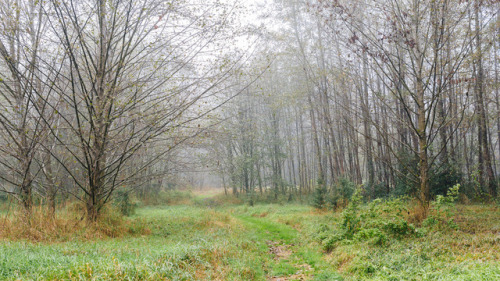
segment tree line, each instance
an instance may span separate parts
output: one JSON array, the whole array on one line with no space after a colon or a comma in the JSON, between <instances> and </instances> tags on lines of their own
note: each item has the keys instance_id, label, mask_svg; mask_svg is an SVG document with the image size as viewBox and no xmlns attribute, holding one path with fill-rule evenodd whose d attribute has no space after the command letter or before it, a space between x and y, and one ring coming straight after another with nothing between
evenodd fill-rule
<instances>
[{"instance_id":1,"label":"tree line","mask_svg":"<svg viewBox=\"0 0 500 281\"><path fill-rule=\"evenodd\" d=\"M495 199L498 195L500 160L500 119L499 84L500 4L495 1L417 0L329 1L286 0L274 2L274 13L263 19L275 24L264 33L266 43L251 64L256 69L266 64L266 57L273 57L271 65L265 74L220 113L228 121L218 128L218 135L209 146L212 163L222 177L225 187L235 193L268 194L270 198L301 196L311 194L333 198L333 204L348 194L347 189L360 185L368 198L408 195L418 199L425 215L434 196L446 193L453 185L462 184L461 192L470 200Z\"/></svg>"}]
</instances>

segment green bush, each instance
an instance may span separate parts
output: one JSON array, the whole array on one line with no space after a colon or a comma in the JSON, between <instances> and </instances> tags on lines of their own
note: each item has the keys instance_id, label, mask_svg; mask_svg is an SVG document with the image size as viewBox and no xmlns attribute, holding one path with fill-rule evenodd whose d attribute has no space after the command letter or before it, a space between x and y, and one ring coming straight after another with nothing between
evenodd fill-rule
<instances>
[{"instance_id":1,"label":"green bush","mask_svg":"<svg viewBox=\"0 0 500 281\"><path fill-rule=\"evenodd\" d=\"M374 200L367 205L362 205L361 190L356 190L353 195L349 204L344 210L339 221L331 227L326 224L320 224L317 229L317 233L316 237L321 243L324 251L332 251L338 244L352 243L353 240L358 241L364 241L377 246L384 245L389 242L389 237L396 238L413 235L422 235L423 232L419 232L404 218L408 211L406 207L408 201L404 198L400 198L384 201L381 199Z\"/></svg>"},{"instance_id":2,"label":"green bush","mask_svg":"<svg viewBox=\"0 0 500 281\"><path fill-rule=\"evenodd\" d=\"M345 233L333 233L329 235L323 240L322 241L322 246L324 251L329 252L333 250L338 242L342 241L346 239L346 237Z\"/></svg>"},{"instance_id":3,"label":"green bush","mask_svg":"<svg viewBox=\"0 0 500 281\"><path fill-rule=\"evenodd\" d=\"M397 220L390 221L384 224L383 229L388 233L397 236L406 236L406 235L415 233L415 227L411 224L409 224L406 220L402 219L395 219Z\"/></svg>"},{"instance_id":4,"label":"green bush","mask_svg":"<svg viewBox=\"0 0 500 281\"><path fill-rule=\"evenodd\" d=\"M374 197L379 198L393 196L397 197L406 195L413 196L417 194L418 190L417 185L419 179L414 176L419 174L418 169L418 157L414 153L408 152L401 152L398 157L401 161L397 168L399 172L396 177L395 187L388 196L383 196L383 190L378 190ZM429 186L432 197L439 195L445 195L450 188L463 181L463 175L455 165L443 163L437 163L429 168Z\"/></svg>"},{"instance_id":5,"label":"green bush","mask_svg":"<svg viewBox=\"0 0 500 281\"><path fill-rule=\"evenodd\" d=\"M398 158L401 162L397 166L398 173L396 173L395 182L395 186L392 191L390 196L398 197L407 195L414 196L418 191L415 184L419 180L412 175L417 175L418 163L418 159L417 155L411 152L407 151L403 151L399 153Z\"/></svg>"},{"instance_id":6,"label":"green bush","mask_svg":"<svg viewBox=\"0 0 500 281\"><path fill-rule=\"evenodd\" d=\"M326 199L328 207L334 210L345 207L345 204L350 200L354 193L356 188L356 184L351 181L347 178L339 178L335 184L333 190L330 194L327 194Z\"/></svg>"},{"instance_id":7,"label":"green bush","mask_svg":"<svg viewBox=\"0 0 500 281\"><path fill-rule=\"evenodd\" d=\"M387 198L391 196L392 194L387 183L382 182L373 185L373 190L368 190L366 195L368 195L365 197L374 198Z\"/></svg>"},{"instance_id":8,"label":"green bush","mask_svg":"<svg viewBox=\"0 0 500 281\"><path fill-rule=\"evenodd\" d=\"M381 245L385 244L387 240L387 236L380 229L376 228L372 228L368 229L363 229L354 235L354 239L358 241L367 241L371 244L376 245Z\"/></svg>"},{"instance_id":9,"label":"green bush","mask_svg":"<svg viewBox=\"0 0 500 281\"><path fill-rule=\"evenodd\" d=\"M446 195L447 196L437 195L435 200L432 205L436 212L436 213L426 218L423 222L423 226L430 228L436 228L441 230L446 229L458 229L458 225L454 222L453 217L455 213L454 202L458 201L460 186L460 184L456 184L456 185L449 189Z\"/></svg>"},{"instance_id":10,"label":"green bush","mask_svg":"<svg viewBox=\"0 0 500 281\"><path fill-rule=\"evenodd\" d=\"M454 202L458 200L460 185L461 184L457 184L450 188L447 193L446 196L440 195L438 195L437 194L435 204L436 202L436 206L442 206L446 205L449 206L453 205Z\"/></svg>"},{"instance_id":11,"label":"green bush","mask_svg":"<svg viewBox=\"0 0 500 281\"><path fill-rule=\"evenodd\" d=\"M356 188L356 184L347 178L342 177L338 180L336 189L339 196L343 199L350 199L353 195L355 192Z\"/></svg>"},{"instance_id":12,"label":"green bush","mask_svg":"<svg viewBox=\"0 0 500 281\"><path fill-rule=\"evenodd\" d=\"M350 202L347 208L343 211L342 216L342 226L346 233L347 238L351 239L353 236L359 229L361 221L361 217L359 213L359 206L362 198L358 189L352 197Z\"/></svg>"},{"instance_id":13,"label":"green bush","mask_svg":"<svg viewBox=\"0 0 500 281\"><path fill-rule=\"evenodd\" d=\"M462 181L463 176L461 172L456 168L452 165L448 164L438 164L430 170L430 178L429 182L431 194L436 197L440 195L445 196L451 188Z\"/></svg>"},{"instance_id":14,"label":"green bush","mask_svg":"<svg viewBox=\"0 0 500 281\"><path fill-rule=\"evenodd\" d=\"M322 179L318 179L318 181L313 194L312 205L313 207L317 209L321 209L325 207L325 204L327 193L326 185L324 183Z\"/></svg>"}]
</instances>

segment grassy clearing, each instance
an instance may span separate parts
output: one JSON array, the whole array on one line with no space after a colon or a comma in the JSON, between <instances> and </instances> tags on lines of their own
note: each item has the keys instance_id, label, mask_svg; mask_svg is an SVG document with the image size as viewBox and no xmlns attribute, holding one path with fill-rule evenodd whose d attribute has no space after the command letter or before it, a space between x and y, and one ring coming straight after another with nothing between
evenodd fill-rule
<instances>
[{"instance_id":1,"label":"grassy clearing","mask_svg":"<svg viewBox=\"0 0 500 281\"><path fill-rule=\"evenodd\" d=\"M240 280L500 280L500 209L494 205L458 205L434 210L424 224L406 226L413 231L398 235L402 228L397 228L401 213L408 221L413 213L404 206L406 202L368 204L361 204L355 213L348 216L362 219L354 235L336 239L326 250L326 237L335 237L345 220L346 212L319 212L307 206L267 204L252 206L219 204L224 197L216 194L215 198L202 197L198 203L188 205L140 207L134 216L126 220L125 225L140 225L140 230L135 233L127 232L119 237L77 235L72 238L31 240L10 238L0 241L0 280Z\"/></svg>"},{"instance_id":2,"label":"grassy clearing","mask_svg":"<svg viewBox=\"0 0 500 281\"><path fill-rule=\"evenodd\" d=\"M230 216L198 207L175 206L171 207L144 208L138 211L135 219L141 219L151 230L151 234L146 236L82 241L78 240L60 243L33 243L22 241L1 242L0 261L0 279L13 280L17 279L28 280L54 279L85 280L120 280L124 279L139 280L157 280L161 279L174 280L241 280L258 279L261 272L254 270L260 268L260 264L251 255L247 258L242 252L253 252L252 244L247 241L238 229ZM246 248L238 247L244 244Z\"/></svg>"}]
</instances>

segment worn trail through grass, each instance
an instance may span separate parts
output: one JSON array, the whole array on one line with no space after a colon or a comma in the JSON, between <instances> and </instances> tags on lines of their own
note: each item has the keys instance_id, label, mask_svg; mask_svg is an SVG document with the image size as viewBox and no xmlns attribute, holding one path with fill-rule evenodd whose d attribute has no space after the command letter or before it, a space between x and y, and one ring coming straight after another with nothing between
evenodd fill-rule
<instances>
[{"instance_id":1,"label":"worn trail through grass","mask_svg":"<svg viewBox=\"0 0 500 281\"><path fill-rule=\"evenodd\" d=\"M294 245L293 243L297 236L297 231L292 228L285 225L272 222L263 218L259 218L246 215L244 216L237 216L241 223L246 226L259 243L259 247L262 251L263 255L270 255L269 264L263 264L268 280L306 280L307 276L298 269L296 264L296 254L293 249ZM307 263L305 268L311 268Z\"/></svg>"},{"instance_id":2,"label":"worn trail through grass","mask_svg":"<svg viewBox=\"0 0 500 281\"><path fill-rule=\"evenodd\" d=\"M235 217L246 227L248 232L258 245L261 251L264 271L268 280L284 281L289 280L319 280L317 273L322 271L327 265L322 261L320 252L316 249L312 249L307 245L302 243L301 239L302 235L297 229L283 223L266 218L266 213L259 215L236 215ZM328 280L342 280L340 276L331 273Z\"/></svg>"}]
</instances>

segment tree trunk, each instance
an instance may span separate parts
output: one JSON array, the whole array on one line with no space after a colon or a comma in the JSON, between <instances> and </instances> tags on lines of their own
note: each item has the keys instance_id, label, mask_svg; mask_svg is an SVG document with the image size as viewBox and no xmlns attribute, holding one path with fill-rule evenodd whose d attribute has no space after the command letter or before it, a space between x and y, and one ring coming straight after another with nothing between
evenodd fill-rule
<instances>
[{"instance_id":1,"label":"tree trunk","mask_svg":"<svg viewBox=\"0 0 500 281\"><path fill-rule=\"evenodd\" d=\"M424 99L424 92L422 78L417 76L417 83L416 87L418 115L418 133L419 155L419 164L420 198L424 219L427 215L429 206L430 198L428 167L427 141L426 126L426 115Z\"/></svg>"},{"instance_id":2,"label":"tree trunk","mask_svg":"<svg viewBox=\"0 0 500 281\"><path fill-rule=\"evenodd\" d=\"M484 78L482 62L482 46L480 24L479 16L480 2L476 0L475 7L475 30L476 48L477 52L476 57L477 57L476 64L476 88L475 86L478 119L478 133L479 147L480 171L481 179L487 178L485 183L487 187L489 195L494 198L497 196L496 184L492 164L488 140L488 130L486 112L486 107L484 99L484 95L483 82ZM484 173L486 173L486 177L484 177Z\"/></svg>"},{"instance_id":3,"label":"tree trunk","mask_svg":"<svg viewBox=\"0 0 500 281\"><path fill-rule=\"evenodd\" d=\"M367 55L365 50L363 53L363 89L360 95L363 114L364 137L365 139L366 161L367 170L368 176L367 188L373 193L374 177L375 173L373 161L373 153L372 140L370 120L370 108L368 98L368 60Z\"/></svg>"}]
</instances>

